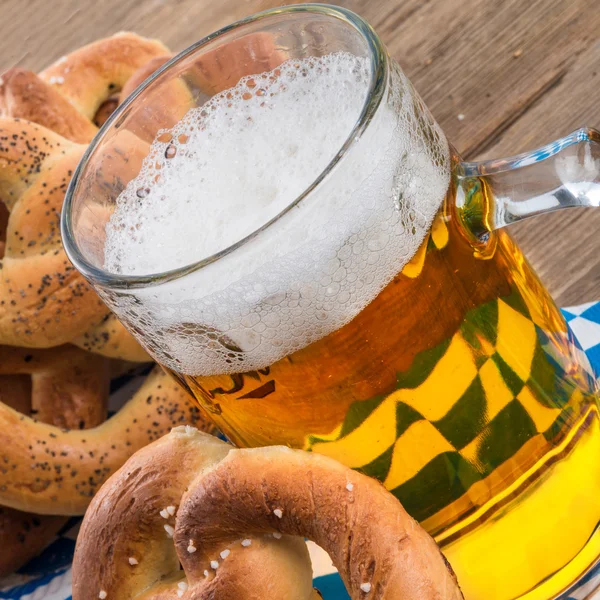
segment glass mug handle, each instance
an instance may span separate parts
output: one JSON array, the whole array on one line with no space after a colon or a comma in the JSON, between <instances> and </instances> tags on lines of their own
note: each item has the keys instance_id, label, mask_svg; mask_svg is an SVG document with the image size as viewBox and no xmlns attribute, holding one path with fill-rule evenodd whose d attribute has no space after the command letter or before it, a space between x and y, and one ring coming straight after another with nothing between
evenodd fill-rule
<instances>
[{"instance_id":1,"label":"glass mug handle","mask_svg":"<svg viewBox=\"0 0 600 600\"><path fill-rule=\"evenodd\" d=\"M457 194L456 201L458 215L464 226L481 242L486 242L490 231L530 217L564 208L580 206L600 206L600 132L590 128L582 128L567 136L532 151L507 158L477 162L459 162L455 170Z\"/></svg>"}]
</instances>

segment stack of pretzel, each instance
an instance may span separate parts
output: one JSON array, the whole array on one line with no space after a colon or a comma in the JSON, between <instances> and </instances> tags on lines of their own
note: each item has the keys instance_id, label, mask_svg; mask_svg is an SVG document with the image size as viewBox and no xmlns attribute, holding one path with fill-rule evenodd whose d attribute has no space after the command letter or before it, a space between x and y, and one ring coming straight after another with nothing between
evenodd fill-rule
<instances>
[{"instance_id":1,"label":"stack of pretzel","mask_svg":"<svg viewBox=\"0 0 600 600\"><path fill-rule=\"evenodd\" d=\"M38 75L21 69L8 70L0 81L0 471L0 576L13 571L40 551L72 515L86 514L77 544L73 568L73 600L103 599L274 600L315 600L321 596L312 588L312 570L303 537L311 538L328 551L353 599L463 600L455 576L436 545L382 485L327 458L285 448L238 450L199 430L209 431L213 428L182 390L156 366L136 393L118 413L106 421L110 377L133 363L150 361L146 353L115 318L68 261L60 239L59 218L67 185L91 138L124 97L168 59L168 51L161 43L126 33L91 44L63 58ZM215 93L243 75L271 68L283 60L267 35L252 34L254 63L249 65L235 58L248 40L230 44L227 57L209 53L197 65L198 87ZM185 110L193 104L188 90L175 84L146 115L164 122L182 117L169 107ZM124 163L152 140L151 129L141 122L131 147L120 151Z\"/></svg>"},{"instance_id":2,"label":"stack of pretzel","mask_svg":"<svg viewBox=\"0 0 600 600\"><path fill-rule=\"evenodd\" d=\"M64 524L67 515L82 515L98 487L135 451L169 431L175 425L192 424L204 429L211 428L182 390L156 367L118 415L106 420L110 377L133 363L149 362L149 357L102 302L67 259L60 237L60 212L70 177L91 139L120 101L169 58L169 51L163 44L127 32L88 45L62 58L39 74L15 67L3 74L0 83L0 539L4 548L0 555L0 576L12 572L44 548Z\"/></svg>"}]
</instances>

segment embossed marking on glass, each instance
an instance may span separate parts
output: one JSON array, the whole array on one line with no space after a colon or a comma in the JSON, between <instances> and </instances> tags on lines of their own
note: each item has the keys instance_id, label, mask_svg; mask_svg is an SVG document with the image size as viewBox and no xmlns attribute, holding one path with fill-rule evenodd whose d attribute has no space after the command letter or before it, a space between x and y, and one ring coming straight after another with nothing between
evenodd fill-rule
<instances>
[{"instance_id":1,"label":"embossed marking on glass","mask_svg":"<svg viewBox=\"0 0 600 600\"><path fill-rule=\"evenodd\" d=\"M269 11L226 28L184 51L140 87L99 133L74 177L63 213L63 240L72 261L148 351L182 383L233 442L245 446L284 444L326 454L381 480L438 540L457 572L467 598L548 600L562 594L596 563L599 553L600 438L596 381L559 311L502 225L565 206L599 205L599 134L585 129L542 149L510 159L480 163L462 163L404 75L367 24L348 10L307 4Z\"/></svg>"}]
</instances>

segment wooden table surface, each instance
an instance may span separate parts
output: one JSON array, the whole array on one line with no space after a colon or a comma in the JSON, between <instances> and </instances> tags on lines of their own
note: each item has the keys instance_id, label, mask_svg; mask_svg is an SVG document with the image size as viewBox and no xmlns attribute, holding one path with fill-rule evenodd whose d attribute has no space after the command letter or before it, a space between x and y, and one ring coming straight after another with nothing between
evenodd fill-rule
<instances>
[{"instance_id":1,"label":"wooden table surface","mask_svg":"<svg viewBox=\"0 0 600 600\"><path fill-rule=\"evenodd\" d=\"M342 0L334 3L358 12L372 24L415 85L448 136L465 159L497 158L536 147L582 126L600 127L599 81L600 61L600 4L598 0L372 0ZM224 25L245 16L286 2L282 0L0 0L0 70L17 65L37 71L74 48L124 29L159 38L177 51ZM561 306L600 299L600 242L597 232L600 227L600 209L575 209L523 222L510 229Z\"/></svg>"}]
</instances>

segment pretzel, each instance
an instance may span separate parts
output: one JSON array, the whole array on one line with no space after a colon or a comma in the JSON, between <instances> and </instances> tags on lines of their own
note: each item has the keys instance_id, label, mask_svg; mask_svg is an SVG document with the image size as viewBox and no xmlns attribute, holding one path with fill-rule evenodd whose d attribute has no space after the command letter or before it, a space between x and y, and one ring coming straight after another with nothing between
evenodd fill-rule
<instances>
[{"instance_id":1,"label":"pretzel","mask_svg":"<svg viewBox=\"0 0 600 600\"><path fill-rule=\"evenodd\" d=\"M90 119L106 99L121 88L132 75L152 57L165 54L166 49L162 44L131 34L121 34L89 45L59 60L39 76L21 69L13 69L3 75L0 87L0 114L26 118L55 132L18 120L2 120L0 126L0 162L9 164L0 173L0 198L11 213L5 251L0 288L0 343L31 347L48 347L72 341L83 348L110 356L140 361L148 360L148 356L96 296L67 260L61 245L58 221L67 184L85 149L83 145L69 143L56 133L75 142L89 142L97 129Z\"/></svg>"},{"instance_id":2,"label":"pretzel","mask_svg":"<svg viewBox=\"0 0 600 600\"><path fill-rule=\"evenodd\" d=\"M176 598L185 574L179 570L179 560L168 528L176 524L174 509L181 501L181 497L198 474L225 458L232 447L212 436L202 434L192 427L176 427L171 433L136 453L109 481L101 490L87 512L80 533L73 564L73 599L98 598L103 590L109 598ZM243 576L226 579L242 591L246 583L243 574L260 572L269 593L250 597L293 600L307 600L313 597L310 559L302 539L286 536L278 541L271 536L248 536L250 544L249 551L236 553L234 549L223 563L223 568L233 564ZM187 572L191 558L196 559L200 555L191 552L200 544L188 539L182 560ZM248 598L245 594L230 596L215 580L212 587L214 599ZM101 550L110 546L113 550L105 555ZM102 561L96 560L99 552L105 557ZM215 560L223 561L216 552Z\"/></svg>"},{"instance_id":3,"label":"pretzel","mask_svg":"<svg viewBox=\"0 0 600 600\"><path fill-rule=\"evenodd\" d=\"M106 479L128 459L135 451L165 434L175 425L190 424L212 431L214 427L188 395L168 376L156 366L139 389L118 413L97 427L85 431L64 429L36 421L0 403L0 464L5 465L6 473L0 474L0 505L42 514L74 515L83 514L92 497Z\"/></svg>"},{"instance_id":4,"label":"pretzel","mask_svg":"<svg viewBox=\"0 0 600 600\"><path fill-rule=\"evenodd\" d=\"M3 76L0 86L0 114L26 118L47 129L19 120L0 119L0 162L7 161L9 169L0 170L0 198L11 213L5 242L0 238L6 256L0 286L0 343L30 347L47 347L71 342L85 349L112 357L141 361L148 360L148 356L91 290L87 284L68 262L60 241L58 221L66 187L85 147L75 142L88 142L97 130L91 119L134 75L150 60L160 56L164 62L167 50L162 44L130 33L122 33L86 46L62 58L38 76L21 69L12 69ZM173 111L173 123L182 116L191 101L190 92L182 82L173 82L159 100L167 104L158 117ZM5 217L0 213L0 228Z\"/></svg>"},{"instance_id":5,"label":"pretzel","mask_svg":"<svg viewBox=\"0 0 600 600\"><path fill-rule=\"evenodd\" d=\"M37 123L72 141L86 143L92 139L97 130L94 120L104 121L108 112L116 107L116 102L111 101L136 71L154 57L164 55L169 51L160 42L143 38L132 33L119 33L114 36L94 42L60 59L38 75L20 68L13 68L3 74L0 83L0 115L21 118ZM104 114L98 115L98 111L106 104L110 109L104 108Z\"/></svg>"},{"instance_id":6,"label":"pretzel","mask_svg":"<svg viewBox=\"0 0 600 600\"><path fill-rule=\"evenodd\" d=\"M127 81L122 87L119 98L119 102L121 103L140 85L150 76L172 58L172 55L168 54L164 54L151 59L144 65L137 70Z\"/></svg>"},{"instance_id":7,"label":"pretzel","mask_svg":"<svg viewBox=\"0 0 600 600\"><path fill-rule=\"evenodd\" d=\"M21 69L13 69L4 74L0 88L0 114L26 118L46 128L16 119L0 119L0 162L4 168L0 172L0 198L5 204L0 215L0 249L4 255L0 275L0 343L30 347L48 347L72 342L83 348L109 356L136 361L148 360L148 356L98 298L67 260L60 240L59 217L67 184L86 147L73 142L88 142L97 130L91 119L108 97L118 91L134 73L150 59L167 51L162 44L131 34L119 34L110 38L93 43L59 60L39 76ZM4 228L5 208L11 213L8 224Z\"/></svg>"},{"instance_id":8,"label":"pretzel","mask_svg":"<svg viewBox=\"0 0 600 600\"><path fill-rule=\"evenodd\" d=\"M88 600L93 598L151 600L183 599L256 600L306 600L313 597L311 572L305 552L298 544L306 536L328 551L353 600L373 598L380 600L459 600L463 598L452 570L431 537L404 510L396 498L374 480L356 472L327 457L281 447L246 450L229 449L220 442L189 427L181 427L135 454L102 488L89 506L79 535L73 565L73 600Z\"/></svg>"},{"instance_id":9,"label":"pretzel","mask_svg":"<svg viewBox=\"0 0 600 600\"><path fill-rule=\"evenodd\" d=\"M73 346L68 345L48 350L31 349L0 346L0 376L8 385L0 385L0 401L26 414L32 414L36 419L55 426L82 429L97 425L106 419L106 407L109 390L109 362L102 357L85 352ZM20 398L15 403L15 397Z\"/></svg>"},{"instance_id":10,"label":"pretzel","mask_svg":"<svg viewBox=\"0 0 600 600\"><path fill-rule=\"evenodd\" d=\"M129 32L121 32L111 37L94 42L79 49L60 59L40 73L40 77L59 91L77 110L91 121L102 103L121 88L136 71L154 57L168 54L168 49L159 41L146 39Z\"/></svg>"},{"instance_id":11,"label":"pretzel","mask_svg":"<svg viewBox=\"0 0 600 600\"><path fill-rule=\"evenodd\" d=\"M0 86L0 115L24 119L39 124L72 141L80 143L88 143L97 132L97 128L87 117L82 114L64 97L55 89L34 73L21 68L12 68L2 75Z\"/></svg>"},{"instance_id":12,"label":"pretzel","mask_svg":"<svg viewBox=\"0 0 600 600\"><path fill-rule=\"evenodd\" d=\"M106 307L67 259L60 237L59 218L67 183L86 147L71 142L38 125L17 119L0 119L0 197L9 212L4 256L0 265L0 344L29 347L51 347L75 340L75 344L108 356L140 361L148 360L146 354Z\"/></svg>"},{"instance_id":13,"label":"pretzel","mask_svg":"<svg viewBox=\"0 0 600 600\"><path fill-rule=\"evenodd\" d=\"M66 346L62 348L30 352L19 348L0 347L0 400L12 408L26 414L34 413L40 420L62 426L81 428L99 425L106 417L106 404L108 396L108 361L102 357L89 354L74 347ZM64 517L31 514L0 506L0 537L2 544L0 555L0 577L9 574L38 554L54 537L67 521Z\"/></svg>"}]
</instances>

